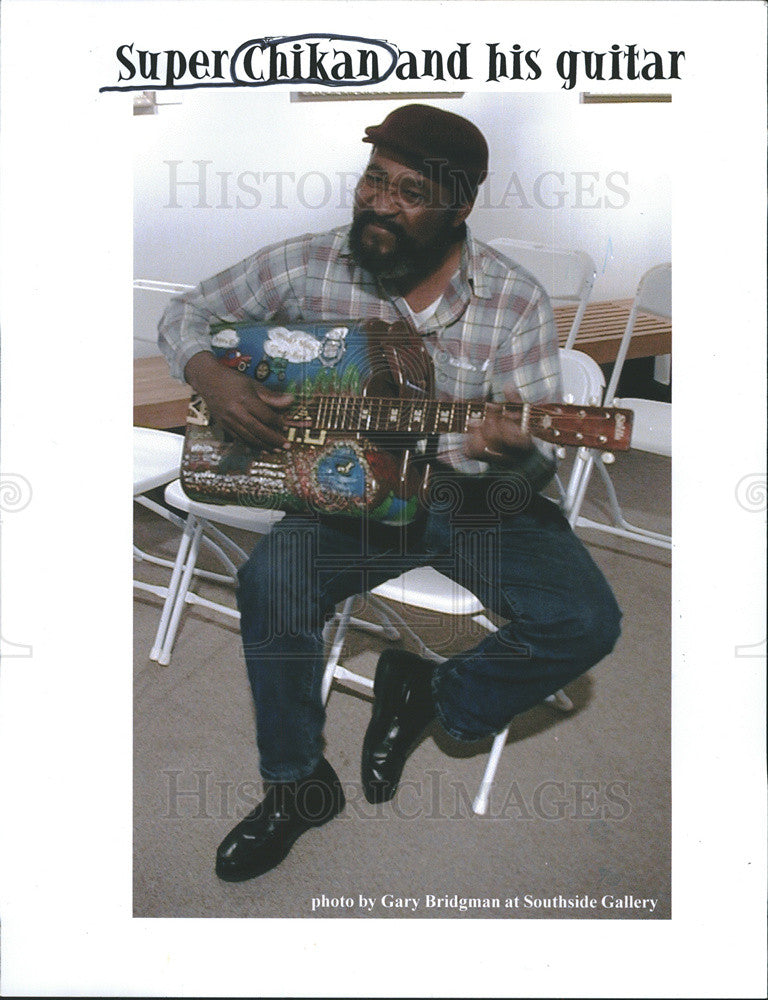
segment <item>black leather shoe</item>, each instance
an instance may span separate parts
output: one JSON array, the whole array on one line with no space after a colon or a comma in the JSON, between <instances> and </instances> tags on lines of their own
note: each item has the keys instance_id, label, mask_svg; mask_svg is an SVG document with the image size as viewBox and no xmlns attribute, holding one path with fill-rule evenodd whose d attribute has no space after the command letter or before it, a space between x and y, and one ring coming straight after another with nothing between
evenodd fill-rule
<instances>
[{"instance_id":1,"label":"black leather shoe","mask_svg":"<svg viewBox=\"0 0 768 1000\"><path fill-rule=\"evenodd\" d=\"M217 850L216 863L216 874L221 879L234 882L246 880L265 873L282 862L298 837L312 827L319 827L333 818L344 808L345 798L339 779L330 764L323 758L313 774L297 782L273 784L269 788L263 801L227 835Z\"/></svg>"},{"instance_id":2,"label":"black leather shoe","mask_svg":"<svg viewBox=\"0 0 768 1000\"><path fill-rule=\"evenodd\" d=\"M362 783L366 799L372 803L386 802L394 796L409 752L421 732L435 716L431 685L434 663L414 654L398 649L388 649L379 657L374 684L374 703L372 717L365 735L362 756Z\"/></svg>"}]
</instances>

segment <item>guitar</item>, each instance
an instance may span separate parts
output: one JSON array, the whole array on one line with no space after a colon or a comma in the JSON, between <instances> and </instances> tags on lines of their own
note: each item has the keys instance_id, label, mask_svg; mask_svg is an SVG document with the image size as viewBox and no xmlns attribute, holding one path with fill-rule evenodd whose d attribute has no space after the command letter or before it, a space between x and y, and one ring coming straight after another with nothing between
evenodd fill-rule
<instances>
[{"instance_id":1,"label":"guitar","mask_svg":"<svg viewBox=\"0 0 768 1000\"><path fill-rule=\"evenodd\" d=\"M498 406L515 415L532 436L559 445L622 451L629 447L632 413L628 410L569 404L488 404L482 401L446 401L434 399L433 368L423 344L404 322L389 326L381 321L293 324L291 330L272 324L238 324L214 329L211 346L221 363L240 370L268 388L294 393L296 400L287 416L290 450L258 451L232 438L213 422L201 397L191 400L181 470L182 489L194 500L370 518L388 525L412 522L426 498L438 434L466 432L469 421L482 420L489 405Z\"/></svg>"}]
</instances>

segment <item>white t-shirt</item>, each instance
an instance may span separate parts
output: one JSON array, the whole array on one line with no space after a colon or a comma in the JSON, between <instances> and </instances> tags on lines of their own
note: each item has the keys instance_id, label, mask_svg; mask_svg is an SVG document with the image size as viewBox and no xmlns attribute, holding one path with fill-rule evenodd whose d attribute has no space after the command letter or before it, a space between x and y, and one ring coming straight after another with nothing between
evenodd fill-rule
<instances>
[{"instance_id":1,"label":"white t-shirt","mask_svg":"<svg viewBox=\"0 0 768 1000\"><path fill-rule=\"evenodd\" d=\"M416 313L406 301L405 304L413 321L414 325L417 330L422 330L434 315L442 299L441 295L424 309Z\"/></svg>"}]
</instances>

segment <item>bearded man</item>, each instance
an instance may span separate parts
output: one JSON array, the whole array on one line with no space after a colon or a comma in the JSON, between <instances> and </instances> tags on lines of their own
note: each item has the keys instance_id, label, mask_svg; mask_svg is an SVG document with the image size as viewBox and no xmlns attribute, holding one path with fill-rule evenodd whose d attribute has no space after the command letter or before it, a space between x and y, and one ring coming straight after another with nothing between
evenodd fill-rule
<instances>
[{"instance_id":1,"label":"bearded man","mask_svg":"<svg viewBox=\"0 0 768 1000\"><path fill-rule=\"evenodd\" d=\"M394 796L410 749L428 724L437 721L456 740L479 740L502 730L510 720L579 676L611 651L619 634L620 612L605 580L554 504L539 495L554 473L552 455L500 409L489 408L486 418L463 433L438 436L436 469L460 489L462 518L482 520L488 509L487 489L501 482L513 483L518 501L488 529L491 556L483 567L456 542L461 520L436 504L405 529L330 516L287 516L258 544L239 572L238 601L245 658L256 710L257 742L266 798L221 842L215 859L218 877L232 882L252 878L282 863L300 834L331 819L344 808L343 785L322 752L323 622L330 609L350 595L366 591L409 568L440 560L440 570L471 590L508 623L477 646L438 665L399 649L386 650L376 668L372 717L363 741L362 785L369 802L385 802ZM238 439L264 450L287 446L286 414L293 397L269 392L254 380L219 364L211 352L210 326L224 322L318 322L348 318L406 322L418 333L433 363L436 391L441 399L550 402L560 393L557 335L547 294L526 271L472 237L465 223L488 169L488 146L481 132L464 117L416 103L398 109L364 132L373 152L356 190L352 225L318 235L307 235L267 247L172 302L161 322L159 342L176 377L185 379L205 400L213 417ZM307 572L301 552L317 554L315 572Z\"/></svg>"}]
</instances>

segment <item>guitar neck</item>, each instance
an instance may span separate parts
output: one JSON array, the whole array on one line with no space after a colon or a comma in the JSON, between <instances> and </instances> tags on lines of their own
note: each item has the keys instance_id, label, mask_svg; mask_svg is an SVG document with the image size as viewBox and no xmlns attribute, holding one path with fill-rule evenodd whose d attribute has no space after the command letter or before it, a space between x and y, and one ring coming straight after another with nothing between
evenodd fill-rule
<instances>
[{"instance_id":1,"label":"guitar neck","mask_svg":"<svg viewBox=\"0 0 768 1000\"><path fill-rule=\"evenodd\" d=\"M484 419L488 403L483 402L420 400L406 400L384 397L358 397L339 395L326 395L302 400L291 415L290 423L332 433L346 432L379 434L386 433L429 436L434 434L466 432L470 421ZM625 450L629 447L632 413L628 410L567 404L538 404L504 403L503 410L513 416L533 436L553 443L602 449Z\"/></svg>"}]
</instances>

